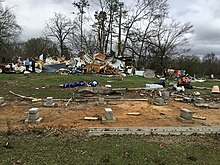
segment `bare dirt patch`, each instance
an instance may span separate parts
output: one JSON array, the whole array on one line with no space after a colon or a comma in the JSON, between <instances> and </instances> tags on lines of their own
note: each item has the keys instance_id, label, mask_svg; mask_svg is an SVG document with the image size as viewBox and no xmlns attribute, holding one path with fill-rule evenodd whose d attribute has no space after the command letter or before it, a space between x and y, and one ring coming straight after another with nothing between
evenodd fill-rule
<instances>
[{"instance_id":1,"label":"bare dirt patch","mask_svg":"<svg viewBox=\"0 0 220 165\"><path fill-rule=\"evenodd\" d=\"M30 101L21 101L19 100L10 102L6 100L7 106L0 109L0 131L4 131L8 129L7 122L9 121L11 129L24 129L32 127L42 127L65 128L77 128L100 127L117 127L140 126L220 126L220 109L207 109L195 107L195 105L181 102L174 101L173 99L170 99L168 104L163 106L158 106L150 104L146 101L116 101L118 100L107 101L107 105L99 105L98 101L80 102L70 102L68 106L65 106L66 102L60 101L55 102L57 106L53 107L44 107L44 102L39 102L33 103ZM206 120L199 120L197 119L193 120L193 123L185 122L181 122L176 119L180 114L180 108L186 108L191 110L195 115L199 116L206 117ZM27 114L25 114L29 109L35 107L40 108L40 116L44 118L41 123L37 124L29 123L25 125L24 121L27 117ZM104 116L104 108L112 108L114 117L116 117L116 122L101 123L101 120L95 121L90 121L82 120L86 117L100 117ZM129 93L125 98L140 98L138 92L133 92L133 94ZM131 116L126 114L130 112L138 112L142 115L138 116Z\"/></svg>"}]
</instances>

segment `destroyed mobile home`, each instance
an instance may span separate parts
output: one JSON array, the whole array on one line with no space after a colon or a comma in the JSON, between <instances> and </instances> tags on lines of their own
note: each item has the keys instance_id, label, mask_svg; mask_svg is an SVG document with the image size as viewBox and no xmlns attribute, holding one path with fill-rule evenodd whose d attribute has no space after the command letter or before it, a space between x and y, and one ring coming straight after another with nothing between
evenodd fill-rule
<instances>
[{"instance_id":1,"label":"destroyed mobile home","mask_svg":"<svg viewBox=\"0 0 220 165\"><path fill-rule=\"evenodd\" d=\"M36 70L35 72L39 73L43 71L46 72L55 72L61 74L76 74L93 73L97 74L100 73L105 74L122 75L125 70L129 70L131 74L133 72L131 68L133 67L129 66L125 66L125 62L122 61L114 57L108 57L105 55L101 53L97 53L92 56L87 54L85 54L80 57L76 57L72 58L69 60L67 60L63 57L47 57L44 61L44 58L42 54L39 58L40 59L35 59L35 66ZM0 73L4 72L7 73L23 73L28 71L29 72L33 72L31 65L32 61L30 61L30 64L28 68L29 69L25 68L25 61L19 61L21 62L11 63L6 65L2 65Z\"/></svg>"}]
</instances>

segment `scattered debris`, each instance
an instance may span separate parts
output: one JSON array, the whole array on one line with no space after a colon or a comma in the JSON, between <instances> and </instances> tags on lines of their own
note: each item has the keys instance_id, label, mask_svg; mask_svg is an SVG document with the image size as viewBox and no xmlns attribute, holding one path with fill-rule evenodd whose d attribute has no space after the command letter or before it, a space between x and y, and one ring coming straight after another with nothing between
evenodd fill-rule
<instances>
[{"instance_id":1,"label":"scattered debris","mask_svg":"<svg viewBox=\"0 0 220 165\"><path fill-rule=\"evenodd\" d=\"M208 108L215 109L219 109L220 108L220 104L216 103L212 103L214 102L210 103L209 102Z\"/></svg>"},{"instance_id":2,"label":"scattered debris","mask_svg":"<svg viewBox=\"0 0 220 165\"><path fill-rule=\"evenodd\" d=\"M198 82L202 83L206 81L205 79L194 79L194 82Z\"/></svg>"},{"instance_id":3,"label":"scattered debris","mask_svg":"<svg viewBox=\"0 0 220 165\"><path fill-rule=\"evenodd\" d=\"M97 94L101 94L108 95L113 93L113 92L112 88L98 87L84 87L86 88L78 89L78 91L76 92L81 93L88 93Z\"/></svg>"},{"instance_id":4,"label":"scattered debris","mask_svg":"<svg viewBox=\"0 0 220 165\"><path fill-rule=\"evenodd\" d=\"M195 97L196 96L200 96L201 95L200 92L196 91L197 92L194 92Z\"/></svg>"},{"instance_id":5,"label":"scattered debris","mask_svg":"<svg viewBox=\"0 0 220 165\"><path fill-rule=\"evenodd\" d=\"M183 97L183 101L187 103L191 103L192 102L192 98L188 97Z\"/></svg>"},{"instance_id":6,"label":"scattered debris","mask_svg":"<svg viewBox=\"0 0 220 165\"><path fill-rule=\"evenodd\" d=\"M158 84L146 84L146 89L149 90L155 90L163 88L163 86Z\"/></svg>"},{"instance_id":7,"label":"scattered debris","mask_svg":"<svg viewBox=\"0 0 220 165\"><path fill-rule=\"evenodd\" d=\"M157 105L161 106L165 104L165 100L162 98L156 98L154 104Z\"/></svg>"},{"instance_id":8,"label":"scattered debris","mask_svg":"<svg viewBox=\"0 0 220 165\"><path fill-rule=\"evenodd\" d=\"M205 99L200 97L194 99L195 103L201 103L199 104L204 103L205 103Z\"/></svg>"},{"instance_id":9,"label":"scattered debris","mask_svg":"<svg viewBox=\"0 0 220 165\"><path fill-rule=\"evenodd\" d=\"M206 108L209 107L209 104L205 103L196 103L195 101L194 105L197 107L202 107Z\"/></svg>"}]
</instances>

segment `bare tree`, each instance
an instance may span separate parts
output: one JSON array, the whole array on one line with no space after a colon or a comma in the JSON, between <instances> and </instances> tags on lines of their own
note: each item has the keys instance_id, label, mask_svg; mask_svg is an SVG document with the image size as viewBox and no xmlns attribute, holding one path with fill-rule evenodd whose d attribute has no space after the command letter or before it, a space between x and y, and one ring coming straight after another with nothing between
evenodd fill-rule
<instances>
[{"instance_id":1,"label":"bare tree","mask_svg":"<svg viewBox=\"0 0 220 165\"><path fill-rule=\"evenodd\" d=\"M83 16L85 13L85 8L88 8L90 6L88 2L88 0L78 0L80 1L76 2L73 3L74 7L76 7L79 11L78 15L79 13L80 27L81 37L80 39L81 43L80 41L81 45L81 52L83 48Z\"/></svg>"},{"instance_id":2,"label":"bare tree","mask_svg":"<svg viewBox=\"0 0 220 165\"><path fill-rule=\"evenodd\" d=\"M210 53L209 53L204 56L203 57L202 61L202 65L203 77L204 75L208 75L210 76L212 74L216 75L220 75L220 58L219 60L213 52L212 52Z\"/></svg>"},{"instance_id":3,"label":"bare tree","mask_svg":"<svg viewBox=\"0 0 220 165\"><path fill-rule=\"evenodd\" d=\"M24 45L24 51L23 53L27 56L37 57L42 54L48 55L47 54L55 55L59 55L58 48L57 50L57 46L54 42L47 38L40 37L38 38L32 38L25 42Z\"/></svg>"},{"instance_id":4,"label":"bare tree","mask_svg":"<svg viewBox=\"0 0 220 165\"><path fill-rule=\"evenodd\" d=\"M191 49L180 49L181 47L187 43L188 43L189 39L189 35L187 34L191 34L193 31L193 25L190 23L181 23L174 21L173 21L169 24L165 23L164 19L160 19L162 20L156 24L155 23L155 27L154 36L149 37L147 41L150 45L150 49L151 53L154 57L157 62L158 66L157 67L158 70L162 70L165 65L165 59L167 59L171 58L175 55L180 55L190 50Z\"/></svg>"},{"instance_id":5,"label":"bare tree","mask_svg":"<svg viewBox=\"0 0 220 165\"><path fill-rule=\"evenodd\" d=\"M65 42L67 39L69 35L70 35L74 28L72 21L66 17L66 16L59 13L55 13L55 16L49 20L49 21L46 25L46 30L48 30L47 34L48 34L47 36L51 37L55 37L58 41L60 49L60 52L61 56L65 54L63 54L64 52Z\"/></svg>"},{"instance_id":6,"label":"bare tree","mask_svg":"<svg viewBox=\"0 0 220 165\"><path fill-rule=\"evenodd\" d=\"M128 16L124 23L123 22L124 27L125 35L123 44L121 52L121 56L124 56L125 49L127 48L128 41L131 35L134 34L134 29L142 28L141 27L137 25L142 23L140 22L147 22L148 25L142 25L147 27L145 31L145 34L147 34L149 28L150 30L150 25L152 24L152 20L154 20L154 15L156 15L158 11L158 7L162 6L161 8L166 5L167 1L168 0L137 0L136 3L133 8L128 11L130 11Z\"/></svg>"},{"instance_id":7,"label":"bare tree","mask_svg":"<svg viewBox=\"0 0 220 165\"><path fill-rule=\"evenodd\" d=\"M0 3L0 50L1 54L0 54L3 58L3 56L8 54L9 53L7 48L11 44L9 43L14 43L21 32L21 27L17 24L15 15L10 11L10 8L6 7L7 8L3 8L1 2Z\"/></svg>"}]
</instances>

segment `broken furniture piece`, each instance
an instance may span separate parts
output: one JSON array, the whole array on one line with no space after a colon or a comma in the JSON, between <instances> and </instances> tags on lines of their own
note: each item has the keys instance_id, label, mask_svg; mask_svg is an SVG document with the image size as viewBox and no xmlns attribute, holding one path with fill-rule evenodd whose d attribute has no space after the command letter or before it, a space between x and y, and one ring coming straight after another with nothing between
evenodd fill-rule
<instances>
[{"instance_id":1,"label":"broken furniture piece","mask_svg":"<svg viewBox=\"0 0 220 165\"><path fill-rule=\"evenodd\" d=\"M102 122L114 122L117 120L115 119L117 118L113 117L113 113L111 108L107 108L103 109L105 110L105 116L102 117Z\"/></svg>"},{"instance_id":2,"label":"broken furniture piece","mask_svg":"<svg viewBox=\"0 0 220 165\"><path fill-rule=\"evenodd\" d=\"M29 109L28 113L27 111L28 117L25 121L25 123L39 123L42 119L42 117L40 117L39 112L39 108L33 108Z\"/></svg>"}]
</instances>

